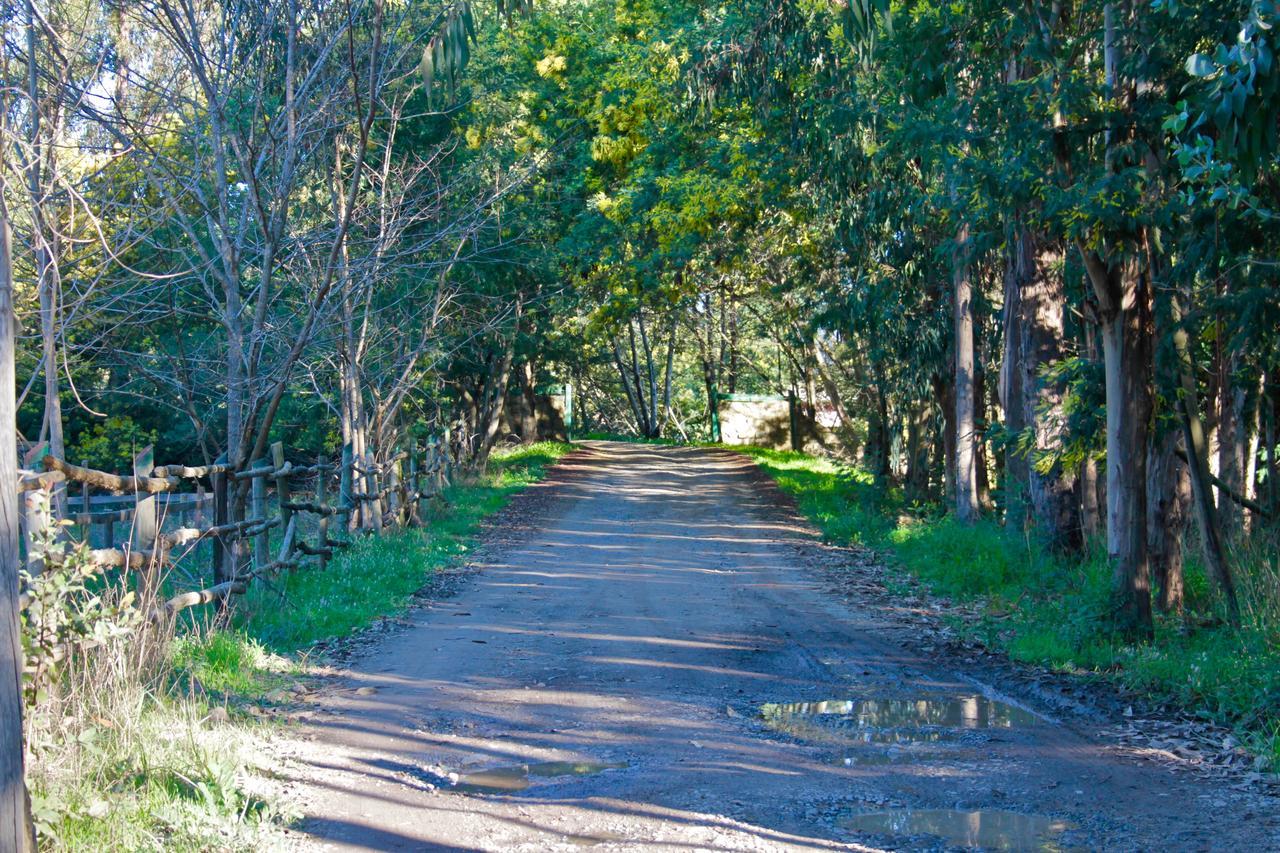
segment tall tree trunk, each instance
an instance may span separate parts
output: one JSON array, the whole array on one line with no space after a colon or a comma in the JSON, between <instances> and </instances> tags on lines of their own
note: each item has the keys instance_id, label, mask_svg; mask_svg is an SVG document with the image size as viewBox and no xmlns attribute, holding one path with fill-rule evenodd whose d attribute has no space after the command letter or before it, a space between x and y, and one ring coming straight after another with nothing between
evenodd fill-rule
<instances>
[{"instance_id":1,"label":"tall tree trunk","mask_svg":"<svg viewBox=\"0 0 1280 853\"><path fill-rule=\"evenodd\" d=\"M867 448L869 457L868 467L875 477L883 479L889 476L889 445L888 402L882 381L877 368L874 389L876 404L869 428L868 444Z\"/></svg>"},{"instance_id":2,"label":"tall tree trunk","mask_svg":"<svg viewBox=\"0 0 1280 853\"><path fill-rule=\"evenodd\" d=\"M1148 486L1147 537L1152 573L1157 592L1157 604L1163 612L1177 614L1182 612L1184 601L1183 559L1182 539L1189 519L1191 505L1191 487L1187 465L1178 458L1177 449L1182 436L1180 430L1175 428L1153 437L1148 454Z\"/></svg>"},{"instance_id":3,"label":"tall tree trunk","mask_svg":"<svg viewBox=\"0 0 1280 853\"><path fill-rule=\"evenodd\" d=\"M1028 425L1024 412L1022 332L1022 278L1026 275L1025 244L1020 230L1009 240L1004 280L1002 316L1004 335L998 391L1006 432L1019 437ZM1031 522L1029 497L1029 461L1019 442L1008 442L1005 448L1005 475L1001 484L1006 508L1006 523L1024 531Z\"/></svg>"},{"instance_id":4,"label":"tall tree trunk","mask_svg":"<svg viewBox=\"0 0 1280 853\"><path fill-rule=\"evenodd\" d=\"M1229 333L1225 322L1218 322L1218 397L1217 401L1218 477L1229 490L1244 495L1244 482L1246 431L1245 419L1246 397L1245 387L1238 374L1240 352L1224 339ZM1224 536L1229 540L1236 538L1242 533L1244 517L1242 508L1219 490L1218 509L1219 519Z\"/></svg>"},{"instance_id":5,"label":"tall tree trunk","mask_svg":"<svg viewBox=\"0 0 1280 853\"><path fill-rule=\"evenodd\" d=\"M675 421L682 435L684 434L683 426L676 420L672 404L672 389L674 360L678 322L678 314L673 310L668 329L668 339L663 386L662 403L663 421L659 428L660 434L667 423Z\"/></svg>"},{"instance_id":6,"label":"tall tree trunk","mask_svg":"<svg viewBox=\"0 0 1280 853\"><path fill-rule=\"evenodd\" d=\"M1211 487L1206 436L1200 416L1198 384L1190 351L1188 331L1183 324L1184 316L1181 306L1182 295L1175 291L1170 295L1174 328L1173 335L1181 392L1178 396L1179 413L1189 464L1192 499L1203 555L1209 575L1215 580L1233 620L1238 618L1238 605L1232 575L1224 553L1216 508Z\"/></svg>"},{"instance_id":7,"label":"tall tree trunk","mask_svg":"<svg viewBox=\"0 0 1280 853\"><path fill-rule=\"evenodd\" d=\"M740 368L739 331L737 295L731 290L724 301L727 307L728 315L728 325L727 344L729 349L727 382L729 393L736 393Z\"/></svg>"},{"instance_id":8,"label":"tall tree trunk","mask_svg":"<svg viewBox=\"0 0 1280 853\"><path fill-rule=\"evenodd\" d=\"M1151 386L1151 292L1142 262L1132 256L1110 265L1090 249L1080 247L1098 300L1106 382L1107 470L1107 537L1113 568L1116 627L1125 634L1148 637L1152 631L1149 564L1146 543L1146 457L1152 401Z\"/></svg>"},{"instance_id":9,"label":"tall tree trunk","mask_svg":"<svg viewBox=\"0 0 1280 853\"><path fill-rule=\"evenodd\" d=\"M1262 433L1262 409L1265 404L1265 382L1260 378L1253 399L1253 404L1249 409L1250 414L1245 453L1243 496L1248 500L1256 502L1258 497L1257 481L1260 445ZM1253 511L1244 515L1244 533L1252 532L1254 523L1259 520Z\"/></svg>"},{"instance_id":10,"label":"tall tree trunk","mask_svg":"<svg viewBox=\"0 0 1280 853\"><path fill-rule=\"evenodd\" d=\"M479 433L479 441L475 451L475 469L483 473L487 468L487 463L500 431L509 384L515 346L515 333L506 345L491 371L482 403L481 420L476 426Z\"/></svg>"},{"instance_id":11,"label":"tall tree trunk","mask_svg":"<svg viewBox=\"0 0 1280 853\"><path fill-rule=\"evenodd\" d=\"M627 367L620 341L615 337L613 345L614 362L638 430L643 435L646 429L644 422L646 413L642 397L638 396L638 389L633 386L631 372Z\"/></svg>"},{"instance_id":12,"label":"tall tree trunk","mask_svg":"<svg viewBox=\"0 0 1280 853\"><path fill-rule=\"evenodd\" d=\"M934 374L931 378L935 396L942 413L943 494L945 500L953 500L956 492L956 437L954 391L954 383L940 374Z\"/></svg>"},{"instance_id":13,"label":"tall tree trunk","mask_svg":"<svg viewBox=\"0 0 1280 853\"><path fill-rule=\"evenodd\" d=\"M642 380L640 372L640 359L637 347L636 324L632 319L628 324L628 328L631 360L630 367L636 395L638 421L642 437L652 437L651 402L645 398L646 383Z\"/></svg>"},{"instance_id":14,"label":"tall tree trunk","mask_svg":"<svg viewBox=\"0 0 1280 853\"><path fill-rule=\"evenodd\" d=\"M1037 455L1060 451L1066 426L1063 408L1065 389L1062 382L1048 380L1042 374L1046 368L1063 357L1065 330L1065 288L1059 271L1063 260L1061 249L1023 226L1017 238L1017 279L1020 286L1018 305L1020 316L1017 324L1020 379L1018 383L1022 392L1022 423L1032 425ZM1057 463L1046 471L1038 461L1028 467L1029 495L1035 518L1049 546L1057 551L1076 552L1082 544L1078 486L1074 472Z\"/></svg>"},{"instance_id":15,"label":"tall tree trunk","mask_svg":"<svg viewBox=\"0 0 1280 853\"><path fill-rule=\"evenodd\" d=\"M644 321L644 315L642 310L638 316L637 320L645 363L648 389L648 400L647 413L648 431L645 437L652 438L658 437L660 429L659 415L658 382L657 371L649 338Z\"/></svg>"},{"instance_id":16,"label":"tall tree trunk","mask_svg":"<svg viewBox=\"0 0 1280 853\"><path fill-rule=\"evenodd\" d=\"M1105 478L1100 481L1097 462L1093 454L1088 452L1081 464L1080 480L1082 529L1087 538L1095 538L1103 531L1102 518L1104 514L1105 500L1101 495ZM1087 320L1083 325L1083 348L1085 356L1092 362L1097 362L1098 358L1095 324Z\"/></svg>"},{"instance_id":17,"label":"tall tree trunk","mask_svg":"<svg viewBox=\"0 0 1280 853\"><path fill-rule=\"evenodd\" d=\"M1265 457L1266 507L1270 516L1274 518L1280 508L1280 484L1276 480L1280 473L1280 467L1277 463L1276 454L1278 448L1277 419L1280 414L1280 396L1276 392L1276 381L1274 371L1269 369L1264 375L1260 395L1260 404L1263 414L1265 437Z\"/></svg>"},{"instance_id":18,"label":"tall tree trunk","mask_svg":"<svg viewBox=\"0 0 1280 853\"><path fill-rule=\"evenodd\" d=\"M1088 455L1080 464L1079 476L1081 500L1081 526L1084 537L1089 538L1097 537L1102 529L1101 522L1100 503L1098 499L1098 465L1092 455Z\"/></svg>"},{"instance_id":19,"label":"tall tree trunk","mask_svg":"<svg viewBox=\"0 0 1280 853\"><path fill-rule=\"evenodd\" d=\"M977 500L981 509L987 511L993 508L991 490L987 449L987 435L986 426L989 422L987 415L987 387L986 372L982 366L982 359L978 358L976 367L974 388L975 392L975 433L974 446Z\"/></svg>"},{"instance_id":20,"label":"tall tree trunk","mask_svg":"<svg viewBox=\"0 0 1280 853\"><path fill-rule=\"evenodd\" d=\"M526 443L532 443L538 441L538 422L537 397L535 385L535 371L531 360L526 360L520 370L520 380L523 408L520 428L522 440Z\"/></svg>"},{"instance_id":21,"label":"tall tree trunk","mask_svg":"<svg viewBox=\"0 0 1280 853\"><path fill-rule=\"evenodd\" d=\"M975 441L974 332L971 271L968 255L969 232L967 224L961 226L955 238L953 279L954 291L955 358L954 363L956 475L955 508L957 517L962 523L971 523L978 518Z\"/></svg>"},{"instance_id":22,"label":"tall tree trunk","mask_svg":"<svg viewBox=\"0 0 1280 853\"><path fill-rule=\"evenodd\" d=\"M908 407L907 444L907 456L908 466L905 486L908 498L912 500L924 501L928 498L929 476L929 457L926 440L929 424L929 404L921 402Z\"/></svg>"}]
</instances>

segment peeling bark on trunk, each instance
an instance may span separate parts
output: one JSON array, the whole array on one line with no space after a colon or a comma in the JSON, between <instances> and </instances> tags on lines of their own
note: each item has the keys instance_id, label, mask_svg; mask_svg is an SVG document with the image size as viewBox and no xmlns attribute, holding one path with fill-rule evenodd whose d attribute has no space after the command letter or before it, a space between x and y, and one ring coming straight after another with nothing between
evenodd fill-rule
<instances>
[{"instance_id":1,"label":"peeling bark on trunk","mask_svg":"<svg viewBox=\"0 0 1280 853\"><path fill-rule=\"evenodd\" d=\"M955 339L954 352L955 457L956 461L955 506L957 517L962 523L971 523L978 518L978 502L976 478L975 433L975 397L974 376L975 368L971 268L967 257L969 236L968 227L964 224L955 237L953 278Z\"/></svg>"},{"instance_id":2,"label":"peeling bark on trunk","mask_svg":"<svg viewBox=\"0 0 1280 853\"><path fill-rule=\"evenodd\" d=\"M1149 636L1152 631L1149 563L1146 545L1146 455L1152 400L1151 390L1152 324L1150 286L1141 261L1131 257L1110 265L1084 246L1081 250L1098 300L1106 380L1107 420L1107 541L1113 564L1114 615L1118 630L1133 636Z\"/></svg>"},{"instance_id":3,"label":"peeling bark on trunk","mask_svg":"<svg viewBox=\"0 0 1280 853\"><path fill-rule=\"evenodd\" d=\"M1181 391L1178 400L1180 419L1189 462L1193 506L1197 522L1203 554L1208 572L1218 585L1232 619L1238 619L1238 606L1231 572L1225 558L1217 513L1210 482L1207 441L1200 415L1198 387L1193 361L1190 354L1189 335L1182 323L1181 295L1175 291L1170 296L1172 303L1173 336Z\"/></svg>"},{"instance_id":4,"label":"peeling bark on trunk","mask_svg":"<svg viewBox=\"0 0 1280 853\"><path fill-rule=\"evenodd\" d=\"M1004 335L998 390L999 401L1003 410L1005 429L1013 435L1020 435L1027 426L1023 403L1023 377L1020 327L1022 290L1021 277L1024 273L1022 261L1022 240L1010 240L1004 280L1004 302L1002 315ZM1006 446L1004 454L1005 470L1001 486L1004 495L1007 522L1019 530L1025 530L1031 521L1028 493L1029 485L1029 466L1025 453L1012 442Z\"/></svg>"},{"instance_id":5,"label":"peeling bark on trunk","mask_svg":"<svg viewBox=\"0 0 1280 853\"><path fill-rule=\"evenodd\" d=\"M1264 404L1263 396L1265 388L1260 380L1253 396L1252 404L1249 408L1249 425L1245 447L1243 493L1244 498L1256 503L1258 497L1257 482L1259 455L1262 428L1261 421L1261 411ZM1260 520L1255 511L1252 510L1243 514L1243 532L1247 534L1253 531L1255 523Z\"/></svg>"},{"instance_id":6,"label":"peeling bark on trunk","mask_svg":"<svg viewBox=\"0 0 1280 853\"><path fill-rule=\"evenodd\" d=\"M534 443L539 439L538 426L537 397L535 385L535 373L532 361L525 361L519 373L523 406L520 428L521 438L525 443Z\"/></svg>"},{"instance_id":7,"label":"peeling bark on trunk","mask_svg":"<svg viewBox=\"0 0 1280 853\"><path fill-rule=\"evenodd\" d=\"M975 376L975 432L974 447L977 497L980 508L984 511L990 511L994 506L991 495L986 433L986 425L988 421L986 410L987 392L986 372L982 367L982 359L978 358Z\"/></svg>"},{"instance_id":8,"label":"peeling bark on trunk","mask_svg":"<svg viewBox=\"0 0 1280 853\"><path fill-rule=\"evenodd\" d=\"M661 409L663 414L661 423L658 428L660 435L668 423L676 422L683 436L684 431L677 421L671 404L672 396L672 384L678 320L678 316L674 311L669 324L668 335L668 341L663 388L663 396Z\"/></svg>"},{"instance_id":9,"label":"peeling bark on trunk","mask_svg":"<svg viewBox=\"0 0 1280 853\"><path fill-rule=\"evenodd\" d=\"M1280 486L1277 482L1277 476L1280 476L1280 465L1277 465L1276 454L1278 437L1277 433L1278 397L1274 390L1275 378L1273 371L1268 371L1263 377L1260 400L1265 432L1265 460L1266 506L1270 515L1274 518L1280 508Z\"/></svg>"},{"instance_id":10,"label":"peeling bark on trunk","mask_svg":"<svg viewBox=\"0 0 1280 853\"><path fill-rule=\"evenodd\" d=\"M944 500L950 500L954 498L956 487L956 440L954 389L953 383L936 374L932 378L935 396L942 413L943 485Z\"/></svg>"},{"instance_id":11,"label":"peeling bark on trunk","mask_svg":"<svg viewBox=\"0 0 1280 853\"><path fill-rule=\"evenodd\" d=\"M1102 533L1105 511L1104 478L1099 478L1097 461L1091 453L1081 462L1080 481L1081 505L1081 518L1084 535L1089 538L1095 538ZM1089 360L1096 363L1098 357L1095 325L1086 319L1083 330L1083 345L1084 353Z\"/></svg>"},{"instance_id":12,"label":"peeling bark on trunk","mask_svg":"<svg viewBox=\"0 0 1280 853\"><path fill-rule=\"evenodd\" d=\"M867 452L869 457L867 461L868 467L875 477L883 479L889 476L888 400L877 371L877 378L874 384L876 403L874 413L870 419Z\"/></svg>"},{"instance_id":13,"label":"peeling bark on trunk","mask_svg":"<svg viewBox=\"0 0 1280 853\"><path fill-rule=\"evenodd\" d=\"M1060 448L1065 430L1063 403L1065 392L1062 382L1049 382L1042 376L1044 369L1063 357L1065 290L1059 269L1063 260L1060 248L1024 228L1017 237L1016 278L1020 287L1017 328L1020 371L1019 384L1022 394L1022 422L1033 427L1037 455L1055 452ZM1028 465L1028 492L1036 521L1048 545L1056 551L1075 552L1082 546L1078 488L1074 472L1063 468L1060 462L1045 472L1039 463Z\"/></svg>"},{"instance_id":14,"label":"peeling bark on trunk","mask_svg":"<svg viewBox=\"0 0 1280 853\"><path fill-rule=\"evenodd\" d=\"M1180 430L1170 429L1161 436L1153 438L1148 455L1148 483L1147 538L1153 577L1157 592L1157 605L1163 612L1177 614L1182 612L1184 601L1183 558L1182 542L1191 512L1191 488L1188 468L1178 457L1176 452L1181 439Z\"/></svg>"},{"instance_id":15,"label":"peeling bark on trunk","mask_svg":"<svg viewBox=\"0 0 1280 853\"><path fill-rule=\"evenodd\" d=\"M512 339L506 345L491 371L487 381L476 428L478 432L478 444L475 449L475 469L483 473L486 469L489 457L499 435L508 390L515 345L513 334Z\"/></svg>"},{"instance_id":16,"label":"peeling bark on trunk","mask_svg":"<svg viewBox=\"0 0 1280 853\"><path fill-rule=\"evenodd\" d=\"M1246 436L1245 423L1246 392L1237 375L1240 355L1236 349L1227 349L1227 342L1221 340L1218 367L1217 430L1218 441L1217 454L1218 461L1217 475L1230 490L1244 495L1244 479ZM1224 536L1229 540L1236 538L1243 532L1244 522L1243 509L1219 491L1218 508L1219 519ZM1219 323L1219 336L1227 334L1224 324Z\"/></svg>"},{"instance_id":17,"label":"peeling bark on trunk","mask_svg":"<svg viewBox=\"0 0 1280 853\"><path fill-rule=\"evenodd\" d=\"M929 483L929 454L926 440L929 424L929 406L925 403L918 403L908 410L907 443L907 458L908 466L905 486L909 499L923 501L927 500Z\"/></svg>"}]
</instances>

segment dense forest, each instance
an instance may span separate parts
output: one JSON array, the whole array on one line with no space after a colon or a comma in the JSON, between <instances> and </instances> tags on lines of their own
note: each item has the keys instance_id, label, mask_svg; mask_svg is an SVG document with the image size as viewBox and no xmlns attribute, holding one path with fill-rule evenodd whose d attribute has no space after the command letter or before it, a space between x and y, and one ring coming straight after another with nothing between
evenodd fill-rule
<instances>
[{"instance_id":1,"label":"dense forest","mask_svg":"<svg viewBox=\"0 0 1280 853\"><path fill-rule=\"evenodd\" d=\"M537 438L536 401L560 386L573 386L577 431L694 442L716 439L716 401L726 394L788 395L808 420L828 423L824 451L861 471L913 512L1002 527L1069 564L1103 542L1111 569L1107 629L1126 642L1150 642L1160 623L1275 629L1280 312L1276 286L1280 86L1273 3L1092 0L939 3L880 0L476 0L472 2L260 0L30 0L5 6L0 223L0 380L13 388L1 521L12 529L5 557L5 691L21 682L16 477L42 456L123 475L146 445L160 464L251 469L279 442L296 465L343 456L386 466L406 447L448 430L466 436L463 463L482 471L495 446ZM20 832L22 753L5 744L1 842ZM16 720L16 695L0 711Z\"/></svg>"}]
</instances>

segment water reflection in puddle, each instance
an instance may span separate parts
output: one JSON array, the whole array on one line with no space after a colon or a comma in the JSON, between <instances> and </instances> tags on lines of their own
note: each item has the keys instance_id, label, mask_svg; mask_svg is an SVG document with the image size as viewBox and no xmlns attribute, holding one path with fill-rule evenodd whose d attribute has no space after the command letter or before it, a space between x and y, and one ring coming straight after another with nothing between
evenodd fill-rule
<instances>
[{"instance_id":1,"label":"water reflection in puddle","mask_svg":"<svg viewBox=\"0 0 1280 853\"><path fill-rule=\"evenodd\" d=\"M464 774L460 776L453 790L475 793L507 793L525 790L531 785L531 777L552 778L556 777L592 775L606 770L627 767L626 763L580 762L542 762L501 767Z\"/></svg>"},{"instance_id":2,"label":"water reflection in puddle","mask_svg":"<svg viewBox=\"0 0 1280 853\"><path fill-rule=\"evenodd\" d=\"M922 810L903 809L854 816L841 821L844 827L859 833L902 837L927 835L942 839L950 845L996 850L1058 851L1063 849L1058 843L1059 835L1075 827L1069 822L1044 816L997 810L964 811L958 810Z\"/></svg>"},{"instance_id":3,"label":"water reflection in puddle","mask_svg":"<svg viewBox=\"0 0 1280 853\"><path fill-rule=\"evenodd\" d=\"M968 728L1008 727L1035 724L1039 719L1029 711L981 696L969 696L945 699L835 700L764 705L760 710L766 721L786 718L836 716L856 721L859 726L869 728L891 728L917 726Z\"/></svg>"},{"instance_id":4,"label":"water reflection in puddle","mask_svg":"<svg viewBox=\"0 0 1280 853\"><path fill-rule=\"evenodd\" d=\"M827 764L844 767L875 766L902 764L945 758L945 753L938 751L919 751L895 746L885 750L866 749L852 750L847 754L842 754L826 760Z\"/></svg>"},{"instance_id":5,"label":"water reflection in puddle","mask_svg":"<svg viewBox=\"0 0 1280 853\"><path fill-rule=\"evenodd\" d=\"M911 746L921 744L940 744L959 740L968 732L1036 724L1039 720L1035 715L1018 707L976 696L938 699L836 700L813 702L767 704L761 707L761 716L768 727L801 740L838 747L859 747L857 754L841 756L832 763L845 765L903 763L928 757L925 753L911 751ZM860 748L867 746L891 746L888 755Z\"/></svg>"}]
</instances>

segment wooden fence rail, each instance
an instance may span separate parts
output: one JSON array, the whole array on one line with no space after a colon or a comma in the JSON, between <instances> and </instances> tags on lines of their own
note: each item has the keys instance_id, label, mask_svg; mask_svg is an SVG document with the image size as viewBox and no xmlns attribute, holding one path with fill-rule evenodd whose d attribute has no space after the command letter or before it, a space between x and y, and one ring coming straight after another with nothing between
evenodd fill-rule
<instances>
[{"instance_id":1,"label":"wooden fence rail","mask_svg":"<svg viewBox=\"0 0 1280 853\"><path fill-rule=\"evenodd\" d=\"M287 461L282 443L272 444L269 455L238 471L223 463L202 466L154 465L149 446L137 455L131 475L114 474L35 452L43 471L20 471L19 492L27 495L28 510L23 516L27 572L36 576L54 556L43 552L36 530L64 519L76 528L67 534L85 545L88 562L99 572L117 568L138 573L137 586L151 622L174 617L184 609L202 604L227 601L246 592L254 579L309 565L322 569L335 552L352 544L354 535L422 524L424 502L439 494L453 480L464 445L451 428L440 438L432 437L421 452L416 442L379 459L370 453L359 459L346 447L338 460L317 459L309 465ZM212 578L209 585L158 600L164 571L191 560L201 542L212 542ZM333 523L348 534L340 539L330 535ZM116 525L126 525L129 533L117 541ZM79 485L79 496L65 494L72 483ZM103 547L92 547L96 527ZM272 535L282 531L273 548Z\"/></svg>"}]
</instances>

